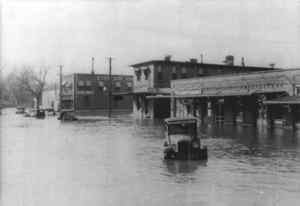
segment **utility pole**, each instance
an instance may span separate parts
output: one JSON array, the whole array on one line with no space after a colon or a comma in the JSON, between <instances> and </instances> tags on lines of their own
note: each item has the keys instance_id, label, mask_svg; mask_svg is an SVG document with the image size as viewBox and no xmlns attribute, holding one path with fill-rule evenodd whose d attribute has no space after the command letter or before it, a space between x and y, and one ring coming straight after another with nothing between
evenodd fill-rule
<instances>
[{"instance_id":1,"label":"utility pole","mask_svg":"<svg viewBox=\"0 0 300 206\"><path fill-rule=\"evenodd\" d=\"M94 57L92 57L92 61L91 74L92 74L96 73L94 71Z\"/></svg>"},{"instance_id":2,"label":"utility pole","mask_svg":"<svg viewBox=\"0 0 300 206\"><path fill-rule=\"evenodd\" d=\"M108 98L108 117L111 118L111 109L112 111L111 104L112 88L112 64L111 66L112 62L112 57L107 58L109 59L109 83Z\"/></svg>"},{"instance_id":3,"label":"utility pole","mask_svg":"<svg viewBox=\"0 0 300 206\"><path fill-rule=\"evenodd\" d=\"M59 68L59 112L61 112L62 108L62 67L64 66L60 65Z\"/></svg>"}]
</instances>

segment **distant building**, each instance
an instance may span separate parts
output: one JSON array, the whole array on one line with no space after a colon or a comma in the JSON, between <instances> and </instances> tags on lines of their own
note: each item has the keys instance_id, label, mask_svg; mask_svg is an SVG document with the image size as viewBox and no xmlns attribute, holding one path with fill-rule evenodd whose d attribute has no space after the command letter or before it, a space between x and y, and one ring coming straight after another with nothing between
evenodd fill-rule
<instances>
[{"instance_id":1,"label":"distant building","mask_svg":"<svg viewBox=\"0 0 300 206\"><path fill-rule=\"evenodd\" d=\"M52 88L48 88L43 91L42 99L42 103L41 107L45 109L53 109L54 111L58 111L59 103L59 91L58 86L56 86Z\"/></svg>"},{"instance_id":2,"label":"distant building","mask_svg":"<svg viewBox=\"0 0 300 206\"><path fill-rule=\"evenodd\" d=\"M230 55L225 58L225 64L215 64L199 63L196 58L185 62L181 61L172 61L170 56L168 56L163 60L155 60L147 61L131 65L134 71L134 76L133 81L134 86L133 90L134 104L134 114L142 118L148 117L149 118L165 118L170 116L170 110L171 80L182 79L186 79L187 83L189 78L210 76L223 74L227 74L273 70L275 68L265 67L259 67L245 66L244 59L242 66L234 66L234 57Z\"/></svg>"},{"instance_id":3,"label":"distant building","mask_svg":"<svg viewBox=\"0 0 300 206\"><path fill-rule=\"evenodd\" d=\"M103 74L96 74L74 73L76 74L64 75L62 78L62 82L61 107L62 111L67 111L74 112L79 115L103 115L107 114L109 106L109 75ZM112 75L111 90L112 91L111 104L112 111L115 113L132 113L132 95L131 97L133 83L132 76L128 75Z\"/></svg>"}]
</instances>

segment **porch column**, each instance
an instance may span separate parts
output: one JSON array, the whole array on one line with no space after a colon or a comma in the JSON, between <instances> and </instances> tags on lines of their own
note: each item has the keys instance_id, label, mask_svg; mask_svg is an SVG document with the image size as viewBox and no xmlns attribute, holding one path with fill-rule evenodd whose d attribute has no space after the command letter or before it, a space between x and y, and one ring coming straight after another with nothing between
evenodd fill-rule
<instances>
[{"instance_id":1,"label":"porch column","mask_svg":"<svg viewBox=\"0 0 300 206\"><path fill-rule=\"evenodd\" d=\"M286 105L286 107L287 111L284 113L285 127L289 128L293 128L291 129L295 128L295 109L294 105Z\"/></svg>"},{"instance_id":2,"label":"porch column","mask_svg":"<svg viewBox=\"0 0 300 206\"><path fill-rule=\"evenodd\" d=\"M252 125L256 125L258 114L258 105L255 97L253 96L247 96L243 98L244 110L244 119L243 123L246 124Z\"/></svg>"},{"instance_id":3,"label":"porch column","mask_svg":"<svg viewBox=\"0 0 300 206\"><path fill-rule=\"evenodd\" d=\"M207 102L207 114L206 121L210 123L212 123L214 120L214 116L215 110L214 106L215 107L214 101L213 99L209 99Z\"/></svg>"},{"instance_id":4,"label":"porch column","mask_svg":"<svg viewBox=\"0 0 300 206\"><path fill-rule=\"evenodd\" d=\"M274 109L272 105L267 105L266 108L266 114L267 122L267 126L271 128L274 126L274 113L273 109Z\"/></svg>"},{"instance_id":5,"label":"porch column","mask_svg":"<svg viewBox=\"0 0 300 206\"><path fill-rule=\"evenodd\" d=\"M229 123L234 124L236 119L236 99L233 97L226 97L224 101L224 121L225 123Z\"/></svg>"},{"instance_id":6,"label":"porch column","mask_svg":"<svg viewBox=\"0 0 300 206\"><path fill-rule=\"evenodd\" d=\"M176 105L177 99L173 97L175 96L171 95L170 103L171 115L170 113L171 117L176 117L177 115L177 109Z\"/></svg>"}]
</instances>

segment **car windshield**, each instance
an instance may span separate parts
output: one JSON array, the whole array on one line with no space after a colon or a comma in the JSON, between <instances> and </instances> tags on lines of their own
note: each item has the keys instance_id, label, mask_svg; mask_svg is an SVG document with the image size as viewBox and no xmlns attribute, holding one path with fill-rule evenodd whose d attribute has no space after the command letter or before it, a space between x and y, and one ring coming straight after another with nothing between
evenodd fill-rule
<instances>
[{"instance_id":1,"label":"car windshield","mask_svg":"<svg viewBox=\"0 0 300 206\"><path fill-rule=\"evenodd\" d=\"M191 140L191 136L186 134L172 134L174 135L170 135L170 143L173 144L177 144L178 142L179 141L184 139L187 140Z\"/></svg>"},{"instance_id":2,"label":"car windshield","mask_svg":"<svg viewBox=\"0 0 300 206\"><path fill-rule=\"evenodd\" d=\"M168 134L171 135L182 135L191 136L195 136L196 130L196 124L190 123L182 123L180 124L172 124L168 125Z\"/></svg>"}]
</instances>

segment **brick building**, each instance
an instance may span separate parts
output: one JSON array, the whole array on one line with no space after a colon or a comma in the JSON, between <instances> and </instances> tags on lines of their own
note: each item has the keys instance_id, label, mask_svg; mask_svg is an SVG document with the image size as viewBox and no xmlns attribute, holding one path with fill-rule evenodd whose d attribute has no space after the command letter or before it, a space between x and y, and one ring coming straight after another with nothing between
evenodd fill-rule
<instances>
[{"instance_id":1,"label":"brick building","mask_svg":"<svg viewBox=\"0 0 300 206\"><path fill-rule=\"evenodd\" d=\"M257 67L245 66L243 61L241 66L235 66L233 56L227 56L225 60L225 64L214 64L200 63L195 59L191 59L188 61L172 61L169 55L163 60L155 60L147 61L131 65L134 71L133 86L134 84L133 92L134 100L133 109L136 116L143 118L147 117L150 118L165 118L170 116L170 99L171 91L170 89L172 80L181 79L187 79L197 77L202 77L222 74L226 74L261 71L268 70L273 70L273 68L267 67Z\"/></svg>"},{"instance_id":2,"label":"brick building","mask_svg":"<svg viewBox=\"0 0 300 206\"><path fill-rule=\"evenodd\" d=\"M76 74L65 75L62 77L62 81L61 106L62 111L73 112L77 115L106 115L108 111L109 105L109 88L110 84L109 79L109 75L103 74L94 74L74 73ZM111 107L113 113L132 113L132 95L131 97L132 87L133 83L132 76L128 75L112 75L112 82L111 86L112 88Z\"/></svg>"}]
</instances>

